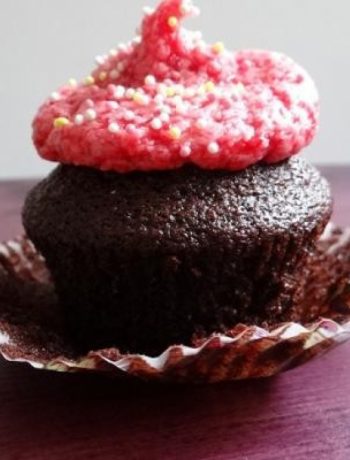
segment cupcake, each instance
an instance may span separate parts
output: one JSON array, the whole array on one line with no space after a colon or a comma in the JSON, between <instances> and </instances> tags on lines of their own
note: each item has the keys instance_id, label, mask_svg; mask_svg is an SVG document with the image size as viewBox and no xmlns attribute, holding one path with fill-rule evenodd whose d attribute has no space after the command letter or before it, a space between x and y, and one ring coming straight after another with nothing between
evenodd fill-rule
<instances>
[{"instance_id":1,"label":"cupcake","mask_svg":"<svg viewBox=\"0 0 350 460\"><path fill-rule=\"evenodd\" d=\"M295 155L311 142L317 130L319 109L318 94L313 82L305 70L284 55L265 51L228 52L221 42L208 46L200 36L181 27L181 21L198 11L189 1L165 0L154 10L146 9L139 36L130 43L97 58L98 64L94 72L80 83L72 81L53 94L40 109L33 123L35 145L42 158L61 163L50 176L37 185L27 198L23 212L23 222L28 235L45 259L53 277L69 337L81 351L115 346L124 352L157 355L173 344L191 345L194 340L229 330L239 323L268 325L294 318L303 294L303 269L312 259L319 239L331 215L332 201L328 183L307 161Z\"/></svg>"}]
</instances>

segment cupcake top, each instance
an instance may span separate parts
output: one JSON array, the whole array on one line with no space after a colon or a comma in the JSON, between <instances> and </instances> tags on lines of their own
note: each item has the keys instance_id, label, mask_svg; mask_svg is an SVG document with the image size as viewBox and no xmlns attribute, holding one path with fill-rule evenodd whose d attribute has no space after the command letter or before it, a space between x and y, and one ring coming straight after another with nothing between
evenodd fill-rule
<instances>
[{"instance_id":1,"label":"cupcake top","mask_svg":"<svg viewBox=\"0 0 350 460\"><path fill-rule=\"evenodd\" d=\"M198 10L189 0L163 0L155 11L146 7L139 35L130 43L111 50L109 54L97 57L97 68L79 84L72 80L52 94L40 109L33 123L33 139L40 155L48 160L121 172L175 169L189 162L205 169L239 170L263 160L268 163L278 162L297 153L311 142L317 130L319 111L318 93L312 80L304 69L289 58L279 53L258 50L226 51L222 42L209 45L204 42L200 33L187 31L181 27L181 21L188 16L198 14Z\"/></svg>"}]
</instances>

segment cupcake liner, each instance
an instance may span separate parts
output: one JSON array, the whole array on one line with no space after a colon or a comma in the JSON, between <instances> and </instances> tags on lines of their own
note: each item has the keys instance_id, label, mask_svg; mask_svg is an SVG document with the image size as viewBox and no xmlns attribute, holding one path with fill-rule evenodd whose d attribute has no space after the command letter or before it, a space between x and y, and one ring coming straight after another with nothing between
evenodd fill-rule
<instances>
[{"instance_id":1,"label":"cupcake liner","mask_svg":"<svg viewBox=\"0 0 350 460\"><path fill-rule=\"evenodd\" d=\"M101 372L121 378L136 377L146 380L191 383L204 383L272 376L293 368L321 355L350 338L350 229L342 230L330 224L319 243L317 263L311 263L307 275L309 280L304 302L297 310L311 313L314 319L309 318L305 323L289 322L264 328L255 326L238 325L224 334L215 334L190 347L183 345L173 345L158 357L122 354L115 348L93 351L84 356L79 356L65 336L60 310L52 282L44 261L27 238L23 237L0 245L0 354L8 361L28 363L35 368L63 372Z\"/></svg>"}]
</instances>

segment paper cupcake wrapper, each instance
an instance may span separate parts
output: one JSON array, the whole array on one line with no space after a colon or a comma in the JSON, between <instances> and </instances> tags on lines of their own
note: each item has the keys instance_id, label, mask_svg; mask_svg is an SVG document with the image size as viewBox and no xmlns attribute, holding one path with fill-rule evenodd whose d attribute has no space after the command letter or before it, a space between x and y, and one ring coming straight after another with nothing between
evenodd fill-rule
<instances>
[{"instance_id":1,"label":"paper cupcake wrapper","mask_svg":"<svg viewBox=\"0 0 350 460\"><path fill-rule=\"evenodd\" d=\"M63 372L101 372L121 378L134 377L156 381L192 383L204 383L272 376L293 368L321 355L350 338L350 230L341 230L333 226L329 226L319 244L319 250L322 254L322 275L316 269L311 276L314 289L309 289L311 303L322 298L317 292L330 292L320 305L312 305L314 310L323 315L306 325L290 322L267 329L255 326L238 325L225 334L216 334L194 347L173 345L158 357L151 357L143 355L126 355L113 348L104 350L92 351L85 356L78 356L65 336L59 307L49 273L42 258L37 252L29 240L24 237L0 245L0 354L8 361L27 363L35 368ZM316 278L322 279L322 286L318 286Z\"/></svg>"}]
</instances>

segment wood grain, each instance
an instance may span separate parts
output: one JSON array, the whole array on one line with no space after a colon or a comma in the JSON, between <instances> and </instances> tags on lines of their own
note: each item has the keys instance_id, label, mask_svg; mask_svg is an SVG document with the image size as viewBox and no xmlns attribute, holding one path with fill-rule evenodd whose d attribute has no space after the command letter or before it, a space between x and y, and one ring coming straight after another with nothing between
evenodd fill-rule
<instances>
[{"instance_id":1,"label":"wood grain","mask_svg":"<svg viewBox=\"0 0 350 460\"><path fill-rule=\"evenodd\" d=\"M328 355L303 367L271 380L240 382L211 386L160 386L141 384L123 384L104 377L55 374L40 372L18 364L0 362L0 460L113 460L117 459L144 460L231 460L235 459L248 460L304 459L313 460L345 460L350 458L350 343L335 350ZM0 183L0 239L7 239L21 232L20 219L21 202L31 184L27 182ZM335 221L343 225L350 225L350 168L327 168L325 172L332 182L336 201Z\"/></svg>"}]
</instances>

